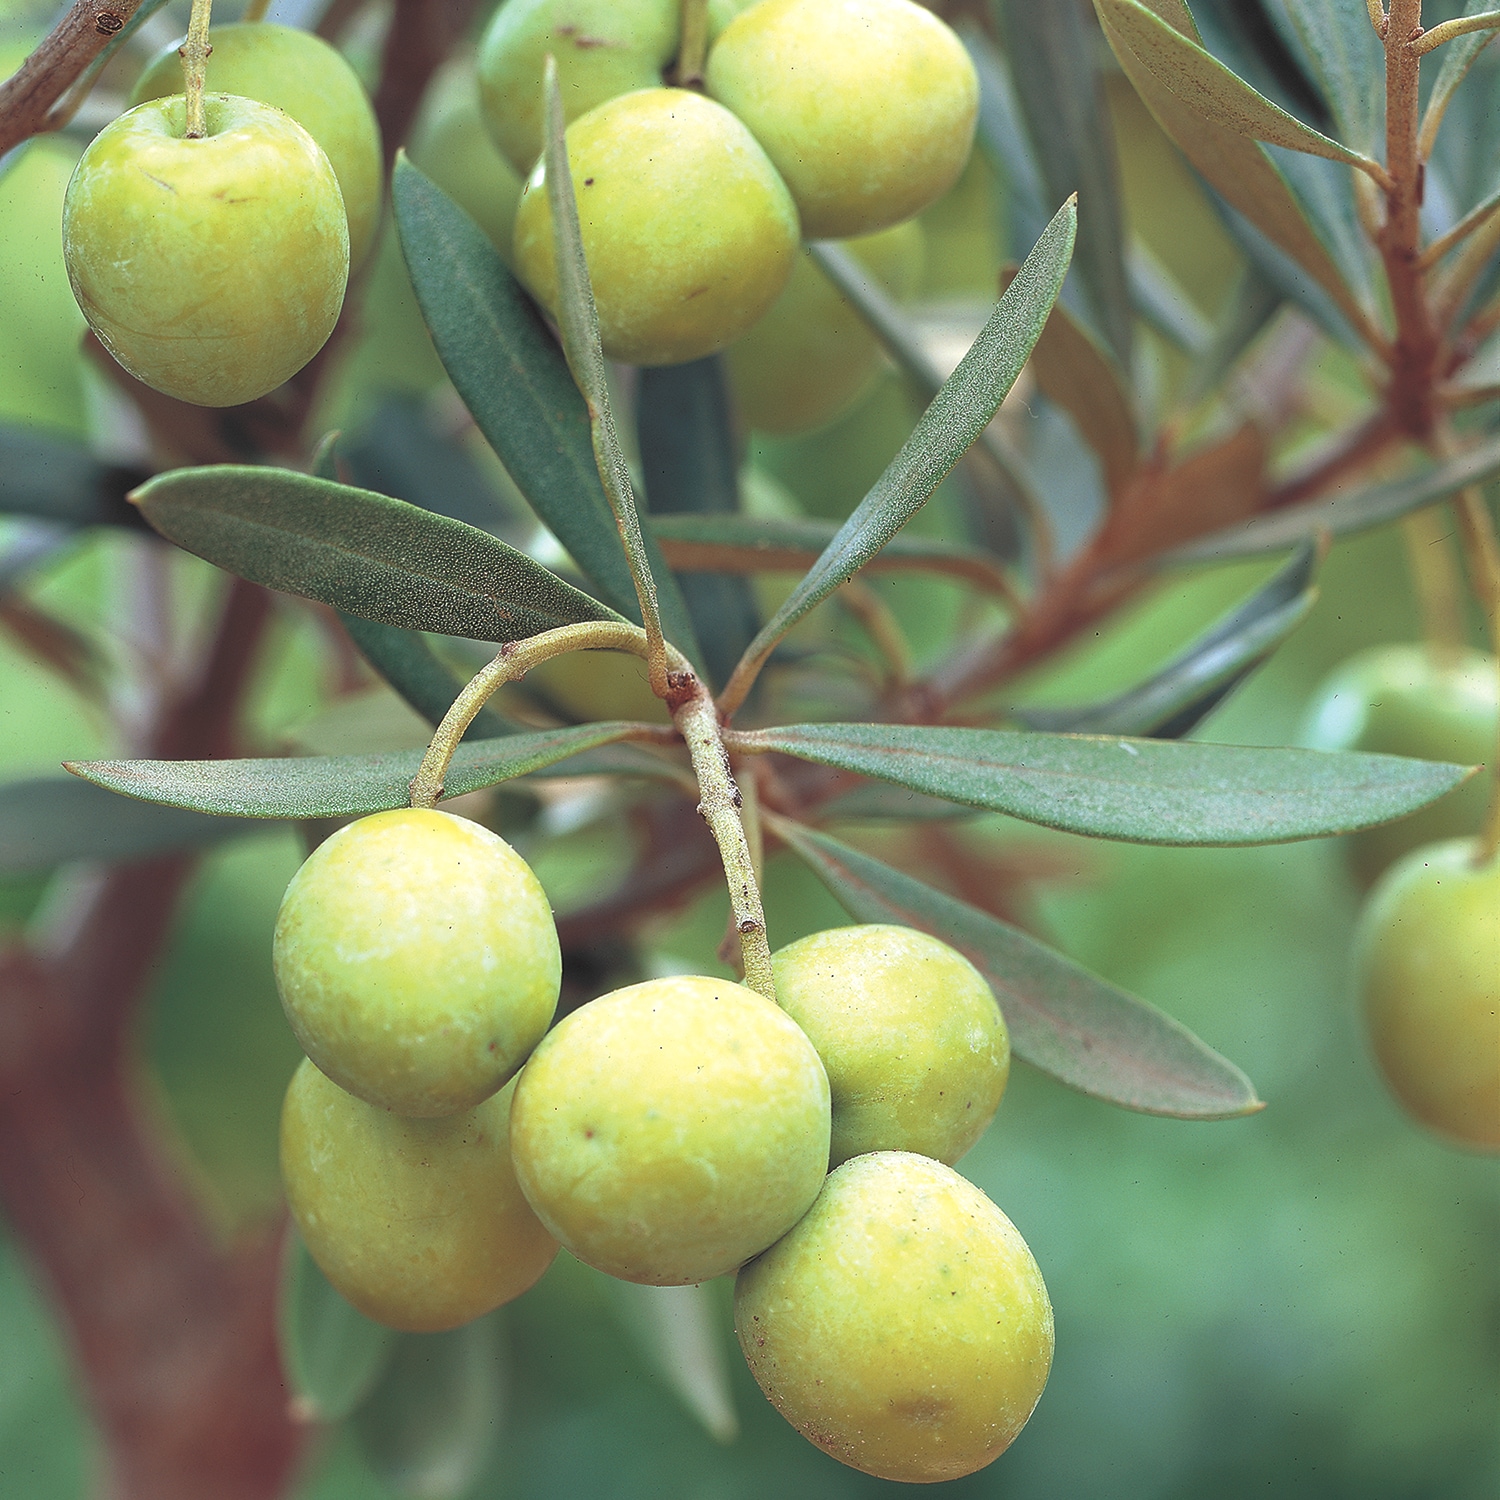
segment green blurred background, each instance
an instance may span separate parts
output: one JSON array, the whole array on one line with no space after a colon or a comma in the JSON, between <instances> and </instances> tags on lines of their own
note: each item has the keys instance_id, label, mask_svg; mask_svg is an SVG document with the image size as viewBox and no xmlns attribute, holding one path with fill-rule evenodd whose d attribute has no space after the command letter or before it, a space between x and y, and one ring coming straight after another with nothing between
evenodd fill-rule
<instances>
[{"instance_id":1,"label":"green blurred background","mask_svg":"<svg viewBox=\"0 0 1500 1500\"><path fill-rule=\"evenodd\" d=\"M1354 1022L1344 966L1357 898L1333 842L1224 852L1110 846L975 817L962 833L975 847L1044 860L1053 873L1036 897L1038 927L1078 960L1167 1010L1248 1071L1269 1107L1251 1120L1196 1125L1134 1116L1085 1099L1019 1065L994 1126L961 1168L1013 1218L1042 1265L1056 1310L1058 1356L1033 1421L1001 1461L946 1491L1019 1500L1163 1500L1273 1495L1322 1500L1488 1500L1500 1491L1500 1164L1452 1152L1409 1125L1384 1093ZM660 1374L605 1280L563 1256L539 1287L492 1320L505 1397L486 1420L493 1451L473 1494L524 1500L603 1495L615 1500L835 1500L896 1490L824 1459L769 1409L734 1352L724 1287L718 1320L742 1432L732 1444L713 1441ZM154 1085L210 1210L227 1231L276 1211L275 1127L281 1092L299 1054L280 1012L270 972L270 925L302 847L292 833L245 837L208 857L180 918L142 1027ZM55 222L75 146L42 142L0 181L0 419L97 435L99 398L75 355L81 323L63 279ZM41 1288L10 1242L0 1238L0 1493L35 1500L76 1500L91 1489L92 1438ZM1383 533L1337 546L1323 571L1321 603L1290 643L1208 725L1208 737L1244 743L1289 743L1313 683L1361 644L1412 639L1418 630L1397 538ZM1157 665L1268 573L1257 563L1169 577L1152 596L1028 689L1058 702L1113 691ZM1234 275L1235 252L1130 93L1113 92L1133 221L1210 313ZM752 457L805 507L846 510L904 435L912 399L891 375L846 419L812 438L755 443ZM110 748L102 716L0 639L0 772L24 776ZM359 421L394 387L427 393L437 376L389 245L377 269L370 327L330 404L339 421ZM1003 193L980 164L929 217L928 299L988 296L997 262ZM322 708L324 674L301 616L287 610L257 690L254 718L261 743L274 746ZM111 582L141 543L117 534L76 546L34 582L34 597L69 620L110 633L119 607ZM605 819L530 851L555 904L564 909L608 888L622 867L618 824ZM807 873L783 857L773 862L766 903L776 945L847 918ZM715 970L725 902L711 895L647 932L653 962ZM317 1500L374 1500L388 1493L345 1436L332 1435L310 1470L304 1494ZM935 650L957 597L941 583L879 583L922 656ZM0 884L0 923L66 897L67 871L55 881ZM1330 355L1318 386L1327 411L1348 407L1349 369ZM207 571L185 557L173 563L189 619ZM27 32L0 30L0 76L23 52ZM941 495L921 525L942 530L953 504Z\"/></svg>"}]
</instances>

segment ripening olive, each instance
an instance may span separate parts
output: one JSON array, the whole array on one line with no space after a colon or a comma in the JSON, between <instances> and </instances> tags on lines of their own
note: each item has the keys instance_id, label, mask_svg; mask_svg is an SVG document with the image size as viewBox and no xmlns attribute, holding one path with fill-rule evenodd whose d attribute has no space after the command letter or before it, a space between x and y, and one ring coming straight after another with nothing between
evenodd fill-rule
<instances>
[{"instance_id":1,"label":"ripening olive","mask_svg":"<svg viewBox=\"0 0 1500 1500\"><path fill-rule=\"evenodd\" d=\"M1415 1119L1459 1145L1500 1152L1500 857L1475 864L1475 841L1460 838L1415 849L1388 870L1372 890L1359 921L1354 948L1358 989L1375 1055L1394 1094Z\"/></svg>"},{"instance_id":2,"label":"ripening olive","mask_svg":"<svg viewBox=\"0 0 1500 1500\"><path fill-rule=\"evenodd\" d=\"M64 255L75 297L99 340L127 371L152 388L188 402L217 407L248 402L279 386L307 363L326 341L339 315L349 270L348 226L337 178L323 150L293 118L266 104L231 95L204 95L207 134L187 139L182 95L141 103L105 127L82 154L66 193L63 222Z\"/></svg>"},{"instance_id":3,"label":"ripening olive","mask_svg":"<svg viewBox=\"0 0 1500 1500\"><path fill-rule=\"evenodd\" d=\"M798 238L796 214L785 186L747 129L724 108L688 90L653 88L622 95L582 116L567 128L566 139L584 246L598 311L604 354L628 363L660 366L699 358L725 347L760 318L784 288L793 268ZM515 227L515 267L522 281L554 314L557 309L557 278L544 166L539 162L524 188Z\"/></svg>"},{"instance_id":4,"label":"ripening olive","mask_svg":"<svg viewBox=\"0 0 1500 1500\"><path fill-rule=\"evenodd\" d=\"M383 161L379 130L370 100L354 69L335 48L312 32L266 22L215 25L209 34L212 51L207 74L214 91L250 98L286 112L309 133L326 154L338 180L347 216L351 267L359 267L373 244L378 224L382 193ZM183 70L176 41L153 57L133 88L130 104L183 93Z\"/></svg>"},{"instance_id":5,"label":"ripening olive","mask_svg":"<svg viewBox=\"0 0 1500 1500\"><path fill-rule=\"evenodd\" d=\"M530 868L502 838L474 822L437 810L404 809L368 816L340 830L318 847L294 876L283 899L275 929L273 961L284 1008L304 1050L323 1072L352 1094L401 1116L437 1117L470 1108L496 1091L519 1069L552 1020L560 990L560 949L547 898Z\"/></svg>"},{"instance_id":6,"label":"ripening olive","mask_svg":"<svg viewBox=\"0 0 1500 1500\"><path fill-rule=\"evenodd\" d=\"M437 1331L463 1324L522 1294L547 1270L558 1249L519 1191L510 1159L508 1121L514 1083L468 1111L438 1119L406 1119L371 1105L343 1091L304 1058L288 1088L281 1120L281 1165L289 1205L310 1254L334 1286L357 1308L381 1323L407 1331Z\"/></svg>"},{"instance_id":7,"label":"ripening olive","mask_svg":"<svg viewBox=\"0 0 1500 1500\"><path fill-rule=\"evenodd\" d=\"M1010 1051L1007 1029L988 983L968 959L935 937L905 926L873 924L817 932L780 950L773 958L778 1002L808 1035L828 1071L832 1103L831 1165L872 1151L903 1150L953 1164L975 1143L995 1115L1009 1075Z\"/></svg>"},{"instance_id":8,"label":"ripening olive","mask_svg":"<svg viewBox=\"0 0 1500 1500\"><path fill-rule=\"evenodd\" d=\"M549 53L555 57L565 120L569 122L619 94L661 85L663 68L676 53L681 0L508 0L495 11L482 42L477 62L482 114L495 142L519 174L529 173L542 150L544 60Z\"/></svg>"},{"instance_id":9,"label":"ripening olive","mask_svg":"<svg viewBox=\"0 0 1500 1500\"><path fill-rule=\"evenodd\" d=\"M1049 1375L1054 1341L1052 1309L1040 1271L1021 1235L985 1194L947 1166L904 1151L855 1157L832 1173L812 1209L787 1235L741 1270L735 1289L735 1327L750 1370L772 1403L810 1441L852 1467L888 1479L929 1483L964 1476L991 1462L1013 1441L1031 1415Z\"/></svg>"},{"instance_id":10,"label":"ripening olive","mask_svg":"<svg viewBox=\"0 0 1500 1500\"><path fill-rule=\"evenodd\" d=\"M1469 649L1448 653L1427 645L1406 644L1374 647L1349 658L1324 680L1315 693L1306 715L1303 742L1317 749L1366 751L1469 764L1491 762L1500 728L1500 665L1493 656ZM1403 854L1422 845L1474 833L1482 820L1493 778L1484 771L1411 817L1349 835L1348 844L1357 877L1366 886Z\"/></svg>"},{"instance_id":11,"label":"ripening olive","mask_svg":"<svg viewBox=\"0 0 1500 1500\"><path fill-rule=\"evenodd\" d=\"M512 1149L518 1180L543 1223L579 1260L626 1281L663 1285L693 1284L733 1270L788 1230L815 1199L827 1168L830 1099L825 1071L807 1037L781 1009L738 983L683 975L632 985L592 1001L565 1018L540 1044L518 1080L512 1115Z\"/></svg>"},{"instance_id":12,"label":"ripening olive","mask_svg":"<svg viewBox=\"0 0 1500 1500\"><path fill-rule=\"evenodd\" d=\"M788 184L808 239L867 234L909 218L940 198L955 183L969 156L978 114L978 77L964 47L950 28L912 0L761 0L733 20L710 50L706 72L708 92L743 120Z\"/></svg>"}]
</instances>

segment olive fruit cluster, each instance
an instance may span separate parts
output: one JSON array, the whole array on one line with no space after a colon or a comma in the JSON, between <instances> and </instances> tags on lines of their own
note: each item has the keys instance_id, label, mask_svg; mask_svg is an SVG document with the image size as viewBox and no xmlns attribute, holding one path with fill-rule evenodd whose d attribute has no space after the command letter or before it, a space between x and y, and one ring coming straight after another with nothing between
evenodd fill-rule
<instances>
[{"instance_id":1,"label":"olive fruit cluster","mask_svg":"<svg viewBox=\"0 0 1500 1500\"><path fill-rule=\"evenodd\" d=\"M851 1465L888 1477L931 1480L969 1472L998 1455L1029 1417L1051 1366L1052 1316L1040 1272L1009 1220L951 1167L994 1116L1010 1067L1006 1027L986 983L964 958L934 938L901 927L864 926L813 935L774 956L785 1008L732 981L677 975L628 986L587 1003L550 1029L561 979L557 937L545 896L529 868L497 834L441 811L407 810L370 816L335 833L302 865L283 899L274 941L275 974L290 1021L308 1054L286 1093L280 1150L289 1204L310 1252L333 1284L368 1315L404 1330L454 1327L521 1293L543 1273L560 1244L590 1266L631 1282L679 1286L737 1272L736 1325L750 1367L773 1402L808 1438Z\"/></svg>"},{"instance_id":2,"label":"olive fruit cluster","mask_svg":"<svg viewBox=\"0 0 1500 1500\"><path fill-rule=\"evenodd\" d=\"M263 396L301 369L325 343L338 318L351 266L364 258L374 238L380 204L382 159L374 116L362 85L339 53L311 33L261 22L213 28L211 76L217 90L204 96L205 134L188 137L182 70L175 43L149 65L135 87L131 109L103 129L81 156L65 197L63 252L75 296L97 338L127 371L157 391L203 406L231 406Z\"/></svg>"},{"instance_id":3,"label":"olive fruit cluster","mask_svg":"<svg viewBox=\"0 0 1500 1500\"><path fill-rule=\"evenodd\" d=\"M908 220L949 189L967 161L977 117L978 80L962 44L948 27L912 0L763 0L746 7L723 3L711 11L716 33L705 66L705 94L662 86L663 70L677 54L679 0L511 0L496 12L480 51L479 70L483 111L497 145L528 178L515 221L514 266L535 296L556 312L557 286L541 144L540 100L544 57L556 56L569 160L606 355L636 364L672 364L717 352L750 330L775 303L794 275L799 238L866 236Z\"/></svg>"}]
</instances>

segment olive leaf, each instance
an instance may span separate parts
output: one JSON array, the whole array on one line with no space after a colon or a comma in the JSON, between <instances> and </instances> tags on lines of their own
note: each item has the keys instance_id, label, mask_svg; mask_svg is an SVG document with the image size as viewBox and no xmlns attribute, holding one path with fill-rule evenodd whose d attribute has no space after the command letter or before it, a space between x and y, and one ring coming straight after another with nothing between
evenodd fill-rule
<instances>
[{"instance_id":1,"label":"olive leaf","mask_svg":"<svg viewBox=\"0 0 1500 1500\"><path fill-rule=\"evenodd\" d=\"M301 819L356 816L403 806L424 752L413 750L359 755L213 760L110 760L64 763L73 775L128 798L233 817ZM444 798L455 797L542 770L579 753L626 739L639 731L641 726L622 722L601 722L462 743L455 754L444 782Z\"/></svg>"},{"instance_id":2,"label":"olive leaf","mask_svg":"<svg viewBox=\"0 0 1500 1500\"><path fill-rule=\"evenodd\" d=\"M413 1500L459 1500L476 1481L499 1440L506 1398L506 1375L494 1318L483 1318L446 1333L398 1335L380 1380L354 1416L354 1431L361 1450L372 1470L390 1491Z\"/></svg>"},{"instance_id":3,"label":"olive leaf","mask_svg":"<svg viewBox=\"0 0 1500 1500\"><path fill-rule=\"evenodd\" d=\"M16 780L0 785L0 875L42 871L77 860L120 862L200 849L255 830L253 825L175 806L155 806L122 798L100 787L64 775Z\"/></svg>"},{"instance_id":4,"label":"olive leaf","mask_svg":"<svg viewBox=\"0 0 1500 1500\"><path fill-rule=\"evenodd\" d=\"M329 1283L296 1233L289 1231L278 1302L278 1339L283 1366L291 1384L298 1418L307 1421L327 1423L338 1422L360 1407L386 1369L396 1336L392 1330L363 1316Z\"/></svg>"},{"instance_id":5,"label":"olive leaf","mask_svg":"<svg viewBox=\"0 0 1500 1500\"><path fill-rule=\"evenodd\" d=\"M740 750L775 751L902 785L919 792L1061 830L1120 841L1177 846L1236 846L1290 841L1340 833L1393 820L1427 805L1467 778L1474 768L1397 757L1144 739L897 724L799 724L741 733L733 737Z\"/></svg>"},{"instance_id":6,"label":"olive leaf","mask_svg":"<svg viewBox=\"0 0 1500 1500\"><path fill-rule=\"evenodd\" d=\"M1500 438L1496 436L1408 478L1274 512L1209 535L1163 555L1161 561L1182 564L1238 559L1295 545L1324 530L1336 537L1375 527L1442 500L1471 484L1484 482L1500 474Z\"/></svg>"},{"instance_id":7,"label":"olive leaf","mask_svg":"<svg viewBox=\"0 0 1500 1500\"><path fill-rule=\"evenodd\" d=\"M923 504L991 419L1030 355L1057 296L1071 256L1076 222L1076 206L1071 200L1061 208L992 313L977 339L934 399L895 458L747 650L724 696L726 707L734 707L779 639L799 620L873 558Z\"/></svg>"},{"instance_id":8,"label":"olive leaf","mask_svg":"<svg viewBox=\"0 0 1500 1500\"><path fill-rule=\"evenodd\" d=\"M1158 82L1201 118L1246 137L1365 169L1376 166L1370 158L1304 124L1250 86L1187 35L1140 0L1094 0L1103 21ZM1171 0L1157 0L1157 4L1172 10L1185 9Z\"/></svg>"},{"instance_id":9,"label":"olive leaf","mask_svg":"<svg viewBox=\"0 0 1500 1500\"><path fill-rule=\"evenodd\" d=\"M420 632L400 628L340 612L341 623L366 660L415 711L435 726L440 723L465 684L440 658ZM516 733L519 727L504 718L492 704L486 704L473 719L464 737L478 740Z\"/></svg>"},{"instance_id":10,"label":"olive leaf","mask_svg":"<svg viewBox=\"0 0 1500 1500\"><path fill-rule=\"evenodd\" d=\"M1430 155L1442 121L1455 93L1480 53L1496 34L1490 30L1479 30L1458 37L1445 44L1442 64L1427 100L1421 123L1419 136L1425 157ZM1471 18L1493 10L1493 0L1467 0L1461 16Z\"/></svg>"},{"instance_id":11,"label":"olive leaf","mask_svg":"<svg viewBox=\"0 0 1500 1500\"><path fill-rule=\"evenodd\" d=\"M1124 219L1116 166L1113 127L1094 53L1093 28L1087 17L1088 0L1000 0L994 9L1001 25L1015 91L1050 210L1076 192L1082 205L1073 267L1087 292L1091 341L1096 329L1118 365L1129 368L1132 345L1132 311L1126 271Z\"/></svg>"},{"instance_id":12,"label":"olive leaf","mask_svg":"<svg viewBox=\"0 0 1500 1500\"><path fill-rule=\"evenodd\" d=\"M1384 92L1384 52L1362 0L1266 0L1273 19L1319 87L1344 142L1367 154L1375 150L1383 120Z\"/></svg>"},{"instance_id":13,"label":"olive leaf","mask_svg":"<svg viewBox=\"0 0 1500 1500\"><path fill-rule=\"evenodd\" d=\"M659 1286L635 1284L610 1278L606 1290L622 1324L687 1410L717 1442L732 1443L739 1434L726 1341L711 1285Z\"/></svg>"},{"instance_id":14,"label":"olive leaf","mask_svg":"<svg viewBox=\"0 0 1500 1500\"><path fill-rule=\"evenodd\" d=\"M1322 554L1319 546L1310 540L1262 586L1148 680L1107 701L1072 707L1020 709L1014 716L1028 728L1052 732L1141 735L1169 740L1190 734L1306 617L1318 597L1312 581Z\"/></svg>"},{"instance_id":15,"label":"olive leaf","mask_svg":"<svg viewBox=\"0 0 1500 1500\"><path fill-rule=\"evenodd\" d=\"M1127 273L1132 304L1136 312L1155 330L1187 354L1200 356L1213 338L1213 327L1177 280L1144 244L1138 243L1131 247L1127 257Z\"/></svg>"},{"instance_id":16,"label":"olive leaf","mask_svg":"<svg viewBox=\"0 0 1500 1500\"><path fill-rule=\"evenodd\" d=\"M33 516L72 527L107 524L140 527L140 516L124 501L128 490L147 476L143 473L102 464L80 443L29 428L0 423L0 514Z\"/></svg>"},{"instance_id":17,"label":"olive leaf","mask_svg":"<svg viewBox=\"0 0 1500 1500\"><path fill-rule=\"evenodd\" d=\"M1111 355L1096 342L1088 330L1060 303L1052 309L1032 355L1032 369L1045 395L1072 417L1082 439L1101 461L1107 491L1115 496L1131 481L1138 464L1138 440L1135 417L1122 371ZM1002 271L1001 286L1008 285L1014 268Z\"/></svg>"},{"instance_id":18,"label":"olive leaf","mask_svg":"<svg viewBox=\"0 0 1500 1500\"><path fill-rule=\"evenodd\" d=\"M568 584L524 554L476 528L387 496L287 470L250 466L209 466L164 473L133 492L131 498L154 528L179 546L248 580L326 603L349 613L386 624L493 641L515 640L564 624L620 618L618 614Z\"/></svg>"},{"instance_id":19,"label":"olive leaf","mask_svg":"<svg viewBox=\"0 0 1500 1500\"><path fill-rule=\"evenodd\" d=\"M654 515L735 516L740 506L733 413L721 358L714 356L678 365L644 368L639 372L636 399L636 427L647 506ZM722 686L760 624L749 583L739 578L716 576L711 572L690 574L678 580L714 686ZM642 514L641 522L660 544L649 516Z\"/></svg>"},{"instance_id":20,"label":"olive leaf","mask_svg":"<svg viewBox=\"0 0 1500 1500\"><path fill-rule=\"evenodd\" d=\"M990 914L935 889L823 833L776 818L774 832L806 862L858 922L896 922L931 933L962 952L983 974L997 997L1016 1056L1085 1094L1133 1110L1188 1119L1224 1119L1252 1113L1263 1107L1246 1075L1169 1016L1092 974L1059 953Z\"/></svg>"},{"instance_id":21,"label":"olive leaf","mask_svg":"<svg viewBox=\"0 0 1500 1500\"><path fill-rule=\"evenodd\" d=\"M1165 82L1134 51L1114 22L1119 0L1093 0L1105 34L1130 81L1161 126L1197 170L1259 232L1307 272L1332 301L1351 327L1374 340L1368 317L1278 168L1252 138L1196 109ZM1183 0L1153 0L1154 9L1145 19L1159 22L1148 34L1159 40L1160 29L1174 30L1199 53L1197 30Z\"/></svg>"},{"instance_id":22,"label":"olive leaf","mask_svg":"<svg viewBox=\"0 0 1500 1500\"><path fill-rule=\"evenodd\" d=\"M426 406L408 396L392 395L381 402L372 420L339 445L339 457L347 473L320 473L320 478L344 478L356 486L400 499L517 543L533 528L529 516L520 528L515 513L508 509L495 484L455 438L436 432Z\"/></svg>"}]
</instances>

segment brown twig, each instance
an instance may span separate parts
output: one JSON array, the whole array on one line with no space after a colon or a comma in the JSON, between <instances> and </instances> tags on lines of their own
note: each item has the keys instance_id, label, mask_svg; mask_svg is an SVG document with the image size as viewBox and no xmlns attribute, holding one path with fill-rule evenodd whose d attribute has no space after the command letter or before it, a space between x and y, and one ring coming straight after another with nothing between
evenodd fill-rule
<instances>
[{"instance_id":1,"label":"brown twig","mask_svg":"<svg viewBox=\"0 0 1500 1500\"><path fill-rule=\"evenodd\" d=\"M1432 397L1440 341L1432 317L1420 267L1420 218L1425 169L1418 152L1420 55L1414 43L1421 34L1421 0L1391 0L1385 39L1387 99L1387 215L1377 239L1387 278L1397 330L1390 352L1390 379L1386 394L1386 412L1399 431L1414 441L1426 441L1432 432L1436 413Z\"/></svg>"},{"instance_id":2,"label":"brown twig","mask_svg":"<svg viewBox=\"0 0 1500 1500\"><path fill-rule=\"evenodd\" d=\"M78 0L11 78L0 84L0 156L34 135L54 130L66 123L67 111L59 108L70 92L108 48L139 9L142 0Z\"/></svg>"}]
</instances>

